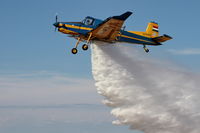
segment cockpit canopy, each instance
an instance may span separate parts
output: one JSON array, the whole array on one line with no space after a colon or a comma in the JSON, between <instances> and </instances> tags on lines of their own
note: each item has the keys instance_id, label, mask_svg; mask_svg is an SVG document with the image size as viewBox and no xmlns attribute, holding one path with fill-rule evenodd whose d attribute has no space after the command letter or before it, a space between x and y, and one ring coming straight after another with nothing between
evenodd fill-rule
<instances>
[{"instance_id":1,"label":"cockpit canopy","mask_svg":"<svg viewBox=\"0 0 200 133\"><path fill-rule=\"evenodd\" d=\"M81 22L85 25L90 26L94 26L99 24L103 21L98 19L97 19L87 16L89 17L87 17Z\"/></svg>"},{"instance_id":2,"label":"cockpit canopy","mask_svg":"<svg viewBox=\"0 0 200 133\"><path fill-rule=\"evenodd\" d=\"M87 17L81 22L85 25L93 25L94 19L95 18Z\"/></svg>"}]
</instances>

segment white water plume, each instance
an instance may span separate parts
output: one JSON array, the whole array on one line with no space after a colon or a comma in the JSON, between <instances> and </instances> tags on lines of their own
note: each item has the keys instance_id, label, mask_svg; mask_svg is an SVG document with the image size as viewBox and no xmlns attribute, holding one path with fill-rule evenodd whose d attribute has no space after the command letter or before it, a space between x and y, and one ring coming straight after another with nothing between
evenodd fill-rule
<instances>
[{"instance_id":1,"label":"white water plume","mask_svg":"<svg viewBox=\"0 0 200 133\"><path fill-rule=\"evenodd\" d=\"M200 131L200 81L200 76L192 73L176 69L172 69L168 63L168 65L164 64L160 61L147 58L134 49L129 50L126 46L115 44L102 45L97 43L92 45L92 68L93 76L96 82L95 84L99 93L105 97L103 103L113 108L111 112L118 119L112 122L115 124L122 124L129 125L131 129L141 130L146 133L199 133Z\"/></svg>"}]
</instances>

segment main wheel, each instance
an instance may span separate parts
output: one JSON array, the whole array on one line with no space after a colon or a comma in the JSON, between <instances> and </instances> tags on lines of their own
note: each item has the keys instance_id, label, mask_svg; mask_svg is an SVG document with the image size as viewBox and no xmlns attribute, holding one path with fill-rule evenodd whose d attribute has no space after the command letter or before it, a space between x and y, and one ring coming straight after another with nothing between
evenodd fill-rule
<instances>
[{"instance_id":1,"label":"main wheel","mask_svg":"<svg viewBox=\"0 0 200 133\"><path fill-rule=\"evenodd\" d=\"M86 44L82 45L82 49L85 50L89 49L88 48L88 46L89 45Z\"/></svg>"},{"instance_id":2,"label":"main wheel","mask_svg":"<svg viewBox=\"0 0 200 133\"><path fill-rule=\"evenodd\" d=\"M74 48L70 51L74 54L76 54L78 52L77 48Z\"/></svg>"}]
</instances>

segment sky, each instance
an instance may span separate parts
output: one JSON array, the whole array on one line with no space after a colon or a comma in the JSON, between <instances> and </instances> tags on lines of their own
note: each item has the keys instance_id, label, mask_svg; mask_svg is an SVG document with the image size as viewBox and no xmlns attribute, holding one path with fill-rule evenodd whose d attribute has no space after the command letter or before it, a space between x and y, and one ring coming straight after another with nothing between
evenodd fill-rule
<instances>
[{"instance_id":1,"label":"sky","mask_svg":"<svg viewBox=\"0 0 200 133\"><path fill-rule=\"evenodd\" d=\"M148 22L155 21L159 23L160 34L168 34L174 38L158 47L153 47L149 46L150 52L147 56L153 57L172 62L183 68L193 72L199 73L200 61L200 47L198 38L200 33L199 26L200 21L199 14L200 10L199 8L200 2L197 0L190 1L174 0L163 1L157 0L108 0L83 0L16 0L1 0L0 3L0 65L0 131L6 133L24 133L28 131L35 133L53 133L59 131L59 133L70 132L76 133L83 132L91 133L96 132L116 133L120 132L129 133L134 131L129 131L126 126L117 126L110 124L114 118L110 115L110 109L101 104L103 98L97 94L92 76L91 67L91 51L81 51L81 46L78 55L72 55L70 49L74 47L76 40L65 35L54 31L53 23L55 22L55 15L59 14L59 21L81 21L87 16L92 16L103 20L110 16L119 15L127 11L132 11L133 15L128 18L125 23L126 30L141 31L145 30ZM131 45L129 43L128 47L133 47L143 50L141 46Z\"/></svg>"}]
</instances>

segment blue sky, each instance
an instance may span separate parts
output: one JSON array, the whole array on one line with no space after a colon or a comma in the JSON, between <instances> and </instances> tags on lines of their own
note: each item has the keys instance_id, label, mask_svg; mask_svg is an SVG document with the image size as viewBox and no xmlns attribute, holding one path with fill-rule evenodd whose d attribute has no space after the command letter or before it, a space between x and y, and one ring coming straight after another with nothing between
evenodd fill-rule
<instances>
[{"instance_id":1,"label":"blue sky","mask_svg":"<svg viewBox=\"0 0 200 133\"><path fill-rule=\"evenodd\" d=\"M170 61L191 71L199 73L200 61L200 47L198 38L200 33L199 27L200 21L199 14L200 10L199 8L200 2L197 0L190 1L174 0L163 1L157 0L108 0L102 0L100 1L92 0L18 0L1 0L0 5L0 63L0 108L6 105L13 106L19 106L19 109L15 108L10 108L0 109L0 129L6 133L10 133L16 130L21 133L31 130L34 132L50 132L44 129L51 129L52 127L42 121L49 120L52 114L53 107L48 109L47 114L43 119L39 116L45 112L41 107L34 113L28 109L26 110L20 108L21 105L26 106L43 106L73 104L89 104L83 107L89 110L91 104L99 105L101 109L99 112L105 121L96 122L96 117L82 121L77 119L66 126L62 127L60 132L66 132L68 129L73 132L77 132L76 125L80 124L80 130L89 133L101 129L100 132L113 132L120 131L128 133L131 132L125 127L111 126L112 117L108 118L109 114L109 109L101 105L101 97L96 93L92 78L91 65L90 50L86 52L80 50L77 55L72 55L70 51L74 46L77 41L62 34L54 31L54 27L52 25L55 21L55 14L59 13L59 21L81 21L86 16L91 16L102 19L115 15L119 15L127 11L132 11L133 15L125 22L126 30L144 31L149 21L155 21L159 23L161 34L168 34L175 39L167 42L162 46L158 47L149 47L151 51L147 56L159 58ZM67 125L58 115L55 119L54 127L58 126ZM84 109L80 106L80 110L71 115L74 116L78 114L89 115L89 113L84 113L80 111ZM141 46L134 45L133 47L143 50ZM54 110L53 114L60 114L59 110ZM42 127L37 127L36 123L43 123ZM26 130L21 128L26 122ZM19 120L18 114L25 118ZM96 112L95 106L91 111ZM13 117L5 117L10 115L9 110ZM69 116L68 112L65 112L64 115ZM22 115L25 110L27 115ZM36 120L28 119L36 117ZM1 116L6 116L1 120ZM34 125L38 128L33 129ZM65 109L70 111L69 107ZM72 111L75 108L71 107Z\"/></svg>"}]
</instances>

